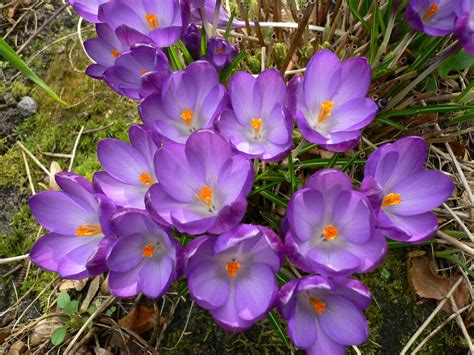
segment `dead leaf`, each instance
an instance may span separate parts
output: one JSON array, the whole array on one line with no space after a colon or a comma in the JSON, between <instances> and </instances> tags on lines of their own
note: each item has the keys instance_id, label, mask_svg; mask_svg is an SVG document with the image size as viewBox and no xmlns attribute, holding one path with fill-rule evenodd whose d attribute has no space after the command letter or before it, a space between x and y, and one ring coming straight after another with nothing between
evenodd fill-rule
<instances>
[{"instance_id":1,"label":"dead leaf","mask_svg":"<svg viewBox=\"0 0 474 355\"><path fill-rule=\"evenodd\" d=\"M96 276L92 281L89 286L89 288L86 296L83 302L82 302L80 310L82 311L86 311L93 300L96 294L99 289L100 283L100 276Z\"/></svg>"},{"instance_id":2,"label":"dead leaf","mask_svg":"<svg viewBox=\"0 0 474 355\"><path fill-rule=\"evenodd\" d=\"M449 144L452 149L454 154L461 159L463 159L465 155L466 151L466 150L463 144L461 144L458 140L454 140L450 142L449 143Z\"/></svg>"},{"instance_id":3,"label":"dead leaf","mask_svg":"<svg viewBox=\"0 0 474 355\"><path fill-rule=\"evenodd\" d=\"M127 315L119 320L119 325L124 328L130 329L139 335L141 335L154 328L157 324L155 309L139 305L131 309Z\"/></svg>"},{"instance_id":4,"label":"dead leaf","mask_svg":"<svg viewBox=\"0 0 474 355\"><path fill-rule=\"evenodd\" d=\"M445 298L452 286L453 286L460 276L459 275L443 276L437 274L434 267L434 263L431 257L427 256L411 256L409 260L409 280L414 290L419 297L430 299L434 299L439 301ZM465 306L469 300L469 292L464 281L456 290L453 294L453 298L458 308ZM451 306L448 301L443 309L447 313L452 313Z\"/></svg>"},{"instance_id":5,"label":"dead leaf","mask_svg":"<svg viewBox=\"0 0 474 355\"><path fill-rule=\"evenodd\" d=\"M9 355L27 355L31 353L24 342L20 341L16 341L10 348L8 354Z\"/></svg>"},{"instance_id":6,"label":"dead leaf","mask_svg":"<svg viewBox=\"0 0 474 355\"><path fill-rule=\"evenodd\" d=\"M71 290L75 290L80 291L85 287L87 280L88 279L83 279L81 280L64 280L60 283L59 290L61 292Z\"/></svg>"},{"instance_id":7,"label":"dead leaf","mask_svg":"<svg viewBox=\"0 0 474 355\"><path fill-rule=\"evenodd\" d=\"M59 187L56 182L54 176L58 173L62 172L63 171L61 167L58 162L54 161L52 161L50 165L50 172L51 174L49 180L49 188L53 190L59 190Z\"/></svg>"},{"instance_id":8,"label":"dead leaf","mask_svg":"<svg viewBox=\"0 0 474 355\"><path fill-rule=\"evenodd\" d=\"M54 330L65 325L60 321L59 317L51 317L53 318L46 319L39 322L34 329L31 335L30 340L30 345L33 346L39 345L41 343L46 340L49 340Z\"/></svg>"}]
</instances>

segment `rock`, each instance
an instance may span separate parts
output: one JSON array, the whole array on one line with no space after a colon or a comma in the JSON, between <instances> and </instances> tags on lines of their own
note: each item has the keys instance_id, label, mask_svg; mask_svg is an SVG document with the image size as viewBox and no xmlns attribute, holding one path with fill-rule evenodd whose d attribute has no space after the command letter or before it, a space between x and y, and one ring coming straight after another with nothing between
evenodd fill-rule
<instances>
[{"instance_id":1,"label":"rock","mask_svg":"<svg viewBox=\"0 0 474 355\"><path fill-rule=\"evenodd\" d=\"M36 113L37 108L37 104L34 99L28 96L24 96L21 100L17 105L21 115L24 117L29 117Z\"/></svg>"},{"instance_id":2,"label":"rock","mask_svg":"<svg viewBox=\"0 0 474 355\"><path fill-rule=\"evenodd\" d=\"M3 96L3 99L4 101L7 106L13 106L17 104L17 102L12 93L8 92Z\"/></svg>"}]
</instances>

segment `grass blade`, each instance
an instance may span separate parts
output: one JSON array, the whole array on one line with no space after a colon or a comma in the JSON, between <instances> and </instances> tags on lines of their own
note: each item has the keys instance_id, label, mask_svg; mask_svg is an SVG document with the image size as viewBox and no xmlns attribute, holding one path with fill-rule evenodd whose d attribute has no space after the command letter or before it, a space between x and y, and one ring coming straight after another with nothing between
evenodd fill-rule
<instances>
[{"instance_id":1,"label":"grass blade","mask_svg":"<svg viewBox=\"0 0 474 355\"><path fill-rule=\"evenodd\" d=\"M226 29L224 36L225 39L227 40L229 36L232 26L232 25L235 15L234 11L232 11L230 17L230 18L227 24Z\"/></svg>"},{"instance_id":2,"label":"grass blade","mask_svg":"<svg viewBox=\"0 0 474 355\"><path fill-rule=\"evenodd\" d=\"M446 104L448 105L435 105L419 107L414 107L406 109L392 111L382 112L377 116L377 120L387 117L407 116L426 113L447 113L455 111L463 111L469 108L468 106L458 105L452 105Z\"/></svg>"},{"instance_id":3,"label":"grass blade","mask_svg":"<svg viewBox=\"0 0 474 355\"><path fill-rule=\"evenodd\" d=\"M378 6L374 6L374 11L371 17L370 39L369 56L369 62L370 64L374 64L378 48L378 38L379 32L378 34L379 23L380 13L379 15L380 10L379 10Z\"/></svg>"},{"instance_id":4,"label":"grass blade","mask_svg":"<svg viewBox=\"0 0 474 355\"><path fill-rule=\"evenodd\" d=\"M0 40L0 55L2 56L25 76L31 80L40 87L54 100L63 106L68 106L68 104L59 97L39 76L35 73L29 67L1 37Z\"/></svg>"},{"instance_id":5,"label":"grass blade","mask_svg":"<svg viewBox=\"0 0 474 355\"><path fill-rule=\"evenodd\" d=\"M285 331L276 314L274 310L271 310L267 318L272 325L272 326L282 340L288 348L289 349L291 350L291 345Z\"/></svg>"},{"instance_id":6,"label":"grass blade","mask_svg":"<svg viewBox=\"0 0 474 355\"><path fill-rule=\"evenodd\" d=\"M182 53L187 64L191 64L193 61L193 59L190 53L183 42L180 39L178 42L178 45Z\"/></svg>"},{"instance_id":7,"label":"grass blade","mask_svg":"<svg viewBox=\"0 0 474 355\"><path fill-rule=\"evenodd\" d=\"M227 65L220 73L220 78L221 82L225 82L230 76L232 72L237 66L240 61L246 56L246 52L245 51L241 51L232 61L232 62Z\"/></svg>"},{"instance_id":8,"label":"grass blade","mask_svg":"<svg viewBox=\"0 0 474 355\"><path fill-rule=\"evenodd\" d=\"M260 194L261 196L270 201L283 208L287 208L287 206L288 202L272 193L271 193L267 191L261 191Z\"/></svg>"}]
</instances>

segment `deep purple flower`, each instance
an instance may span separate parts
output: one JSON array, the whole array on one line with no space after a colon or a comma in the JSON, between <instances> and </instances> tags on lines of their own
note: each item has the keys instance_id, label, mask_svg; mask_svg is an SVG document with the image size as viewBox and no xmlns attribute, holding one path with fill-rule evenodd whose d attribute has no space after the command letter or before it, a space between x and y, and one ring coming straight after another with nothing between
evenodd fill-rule
<instances>
[{"instance_id":1,"label":"deep purple flower","mask_svg":"<svg viewBox=\"0 0 474 355\"><path fill-rule=\"evenodd\" d=\"M301 279L294 279L283 286L279 292L277 305L280 313L288 322L288 330L289 336L294 345L310 354L344 355L346 346L361 344L368 339L368 325L362 311L367 308L371 300L370 291L359 281L354 279L340 278L328 279L321 276L309 276Z\"/></svg>"},{"instance_id":2,"label":"deep purple flower","mask_svg":"<svg viewBox=\"0 0 474 355\"><path fill-rule=\"evenodd\" d=\"M215 14L216 0L204 0L204 6L203 10L204 20L208 23L213 24ZM230 17L223 5L224 3L222 0L219 10L217 25L218 28L226 28L227 25L230 19ZM201 14L199 6L190 6L191 11L190 14L190 22L194 24L201 24L203 20ZM234 19L232 24L232 28L240 28L245 26L245 22ZM195 1L199 3L202 0L189 0L191 1Z\"/></svg>"},{"instance_id":3,"label":"deep purple flower","mask_svg":"<svg viewBox=\"0 0 474 355\"><path fill-rule=\"evenodd\" d=\"M150 298L157 298L164 294L171 284L179 275L178 267L180 262L181 246L171 235L171 231L160 226L153 222L146 211L131 209L124 209L112 216L112 228L120 237L111 250L107 258L107 265L110 270L109 279L109 286L112 294L119 297L130 297L135 296L139 293L143 293Z\"/></svg>"},{"instance_id":4,"label":"deep purple flower","mask_svg":"<svg viewBox=\"0 0 474 355\"><path fill-rule=\"evenodd\" d=\"M279 271L283 258L281 243L277 235L265 227L250 225L240 225L230 231L217 237L213 236L204 236L193 240L187 245L184 255L184 272L188 279L189 291L192 298L202 307L209 310L214 319L225 329L231 331L242 331L250 327L257 321L263 318L273 305L278 290L278 286L275 274Z\"/></svg>"},{"instance_id":5,"label":"deep purple flower","mask_svg":"<svg viewBox=\"0 0 474 355\"><path fill-rule=\"evenodd\" d=\"M105 171L94 173L94 182L101 192L102 192L114 201L117 206L126 207L131 207L143 209L145 208L144 200L146 192L151 185L156 182L155 170L153 161L154 155L158 148L153 141L149 132L142 126L134 125L130 127L129 136L131 144L122 141L117 139L104 139L99 142L98 147L98 157L101 164Z\"/></svg>"},{"instance_id":6,"label":"deep purple flower","mask_svg":"<svg viewBox=\"0 0 474 355\"><path fill-rule=\"evenodd\" d=\"M93 23L99 23L101 22L98 17L99 6L104 3L111 1L109 0L67 0L72 5L75 12L86 20Z\"/></svg>"},{"instance_id":7,"label":"deep purple flower","mask_svg":"<svg viewBox=\"0 0 474 355\"><path fill-rule=\"evenodd\" d=\"M453 0L453 7L457 17L455 25L454 31L457 37L461 40L464 45L465 51L471 54L474 54L474 3L470 0Z\"/></svg>"},{"instance_id":8,"label":"deep purple flower","mask_svg":"<svg viewBox=\"0 0 474 355\"><path fill-rule=\"evenodd\" d=\"M361 191L368 195L377 214L376 226L389 238L405 242L420 242L430 238L436 231L438 226L437 218L430 212L441 204L450 196L454 189L454 185L448 177L442 172L433 170L427 170L423 169L427 156L426 145L423 138L414 136L403 138L391 144L386 144L380 147L371 154L365 166L365 177L361 185Z\"/></svg>"},{"instance_id":9,"label":"deep purple flower","mask_svg":"<svg viewBox=\"0 0 474 355\"><path fill-rule=\"evenodd\" d=\"M126 38L139 38L138 34L147 35L159 47L167 47L175 43L180 39L183 29L183 24L181 6L179 0L136 0L132 1L124 0L114 0L99 7L99 19L103 22L108 24L115 30L117 30L117 36L125 41Z\"/></svg>"},{"instance_id":10,"label":"deep purple flower","mask_svg":"<svg viewBox=\"0 0 474 355\"><path fill-rule=\"evenodd\" d=\"M58 173L55 178L62 191L47 191L39 193L30 198L29 205L33 215L40 224L50 232L38 240L33 246L28 257L41 268L59 273L62 278L69 279L80 279L96 275L106 271L105 260L106 255L115 240L115 235L109 230L110 216L116 211L115 205L104 195L94 193L92 184L81 176L70 173Z\"/></svg>"},{"instance_id":11,"label":"deep purple flower","mask_svg":"<svg viewBox=\"0 0 474 355\"><path fill-rule=\"evenodd\" d=\"M238 52L238 45L233 45L224 38L220 37L213 37L208 40L207 45L207 54L201 58L207 61L214 65L217 70L222 70L226 66L237 56Z\"/></svg>"},{"instance_id":12,"label":"deep purple flower","mask_svg":"<svg viewBox=\"0 0 474 355\"><path fill-rule=\"evenodd\" d=\"M350 178L338 169L323 169L314 174L308 181L305 188L296 192L292 197L288 205L287 218L290 228L285 239L286 254L292 262L306 272L318 272L324 275L333 276L339 276L348 275L355 272L366 272L372 269L381 261L387 250L386 242L382 235L374 232L374 216L369 202L362 193L353 190Z\"/></svg>"},{"instance_id":13,"label":"deep purple flower","mask_svg":"<svg viewBox=\"0 0 474 355\"><path fill-rule=\"evenodd\" d=\"M424 32L429 35L434 36L444 36L453 32L456 16L453 7L454 0L410 0L405 13L405 18L412 28L418 31Z\"/></svg>"},{"instance_id":14,"label":"deep purple flower","mask_svg":"<svg viewBox=\"0 0 474 355\"><path fill-rule=\"evenodd\" d=\"M320 145L325 149L336 151L346 151L353 148L359 141L362 129L371 123L377 113L378 107L374 101L366 97L371 81L371 70L370 66L365 58L351 58L341 63L337 55L328 50L321 50L314 55L309 62L303 80L294 78L289 85L289 108L295 116L298 127L304 137L309 141Z\"/></svg>"},{"instance_id":15,"label":"deep purple flower","mask_svg":"<svg viewBox=\"0 0 474 355\"><path fill-rule=\"evenodd\" d=\"M106 24L98 23L96 26L96 30L98 37L89 39L84 42L84 46L88 54L96 63L89 65L86 71L86 74L96 79L102 79L103 74L106 69L114 65L115 61L124 50L128 49L127 45L119 40L112 29Z\"/></svg>"},{"instance_id":16,"label":"deep purple flower","mask_svg":"<svg viewBox=\"0 0 474 355\"><path fill-rule=\"evenodd\" d=\"M139 110L143 121L146 126L172 141L184 144L191 133L202 128L212 128L215 119L227 105L227 98L225 86L221 85L216 71L208 62L198 61L187 66L185 70L172 73L163 85L161 94L154 94L149 96L141 102Z\"/></svg>"},{"instance_id":17,"label":"deep purple flower","mask_svg":"<svg viewBox=\"0 0 474 355\"><path fill-rule=\"evenodd\" d=\"M201 44L201 31L193 24L191 24L188 28L186 32L184 34L182 40L184 44L190 53L193 58L195 59L199 58L200 54Z\"/></svg>"},{"instance_id":18,"label":"deep purple flower","mask_svg":"<svg viewBox=\"0 0 474 355\"><path fill-rule=\"evenodd\" d=\"M156 153L155 160L156 176L159 182L150 188L146 197L146 206L158 220L172 225L182 232L194 235L205 233L219 234L227 231L239 223L243 217L246 209L247 202L245 197L250 192L253 182L254 174L251 162L242 156L233 153L230 145L225 139L215 132L207 130L201 130L191 135L185 145L174 143L168 143Z\"/></svg>"},{"instance_id":19,"label":"deep purple flower","mask_svg":"<svg viewBox=\"0 0 474 355\"><path fill-rule=\"evenodd\" d=\"M219 130L231 143L237 150L250 157L258 157L265 161L277 161L282 159L288 152L292 145L292 122L288 112L285 107L286 95L286 85L281 75L276 69L267 69L259 75L257 79L247 72L237 72L231 79L229 86L230 99L232 104L232 108L224 111L218 123Z\"/></svg>"},{"instance_id":20,"label":"deep purple flower","mask_svg":"<svg viewBox=\"0 0 474 355\"><path fill-rule=\"evenodd\" d=\"M137 100L149 93L145 91L143 91L142 83L149 77L156 78L156 74L162 75L157 78L165 78L169 69L169 64L166 55L159 49L151 45L143 44L135 45L120 54L116 60L113 66L108 68L103 74L103 78L111 88L121 95Z\"/></svg>"}]
</instances>

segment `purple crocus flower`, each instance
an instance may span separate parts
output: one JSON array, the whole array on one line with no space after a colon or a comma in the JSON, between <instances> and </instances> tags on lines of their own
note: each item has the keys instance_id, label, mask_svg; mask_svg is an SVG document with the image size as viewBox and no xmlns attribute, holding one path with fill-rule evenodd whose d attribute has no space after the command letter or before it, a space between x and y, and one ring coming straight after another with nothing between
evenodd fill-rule
<instances>
[{"instance_id":1,"label":"purple crocus flower","mask_svg":"<svg viewBox=\"0 0 474 355\"><path fill-rule=\"evenodd\" d=\"M232 104L232 108L224 111L218 123L219 130L223 136L227 138L236 149L249 157L258 157L265 161L277 161L282 159L288 152L292 145L292 122L288 112L285 107L286 95L286 85L281 75L276 69L267 69L256 78L246 72L238 72L231 78L229 86L230 99Z\"/></svg>"},{"instance_id":2,"label":"purple crocus flower","mask_svg":"<svg viewBox=\"0 0 474 355\"><path fill-rule=\"evenodd\" d=\"M216 4L216 0L204 0L204 4L203 11L204 19L202 19L200 7L196 6L190 6L190 22L196 24L200 24L203 20L208 23L213 24L214 20ZM230 19L230 17L223 5L225 3L221 1L221 7L220 5L217 24L217 28L226 28L227 25ZM245 22L234 19L232 24L232 28L240 28L245 26ZM201 2L201 0L196 0L197 3Z\"/></svg>"},{"instance_id":3,"label":"purple crocus flower","mask_svg":"<svg viewBox=\"0 0 474 355\"><path fill-rule=\"evenodd\" d=\"M86 20L93 23L99 23L101 22L98 17L99 6L104 3L111 1L112 0L67 0L72 5L75 12Z\"/></svg>"},{"instance_id":4,"label":"purple crocus flower","mask_svg":"<svg viewBox=\"0 0 474 355\"><path fill-rule=\"evenodd\" d=\"M238 45L233 45L224 38L220 37L213 37L208 40L207 45L207 54L201 58L214 65L217 70L221 70L231 62L237 56L238 52Z\"/></svg>"},{"instance_id":5,"label":"purple crocus flower","mask_svg":"<svg viewBox=\"0 0 474 355\"><path fill-rule=\"evenodd\" d=\"M453 32L456 15L453 8L453 0L410 0L405 13L405 18L412 28L418 31L424 32L429 35L434 36L444 36Z\"/></svg>"},{"instance_id":6,"label":"purple crocus flower","mask_svg":"<svg viewBox=\"0 0 474 355\"><path fill-rule=\"evenodd\" d=\"M163 82L167 75L169 68L169 64L166 55L159 49L151 45L145 44L133 45L130 49L123 52L117 58L113 66L108 68L103 74L103 78L112 89L122 95L137 100L150 93L142 87L145 80L151 77L159 81Z\"/></svg>"},{"instance_id":7,"label":"purple crocus flower","mask_svg":"<svg viewBox=\"0 0 474 355\"><path fill-rule=\"evenodd\" d=\"M144 99L139 106L140 114L145 125L169 140L180 143L185 143L191 133L202 128L212 128L215 119L227 105L227 96L225 87L221 85L216 70L208 62L198 61L189 65L185 70L172 73L163 85L161 94L153 94Z\"/></svg>"},{"instance_id":8,"label":"purple crocus flower","mask_svg":"<svg viewBox=\"0 0 474 355\"><path fill-rule=\"evenodd\" d=\"M195 59L199 58L200 54L201 44L201 31L193 24L191 24L183 35L182 40L184 44L190 53L193 58Z\"/></svg>"},{"instance_id":9,"label":"purple crocus flower","mask_svg":"<svg viewBox=\"0 0 474 355\"><path fill-rule=\"evenodd\" d=\"M119 40L112 29L107 24L99 23L96 26L96 30L98 37L89 39L84 42L84 46L88 54L96 63L89 65L86 71L86 74L95 79L102 79L103 74L107 68L114 66L115 61L124 50L128 49L127 45Z\"/></svg>"},{"instance_id":10,"label":"purple crocus flower","mask_svg":"<svg viewBox=\"0 0 474 355\"><path fill-rule=\"evenodd\" d=\"M182 232L194 235L205 233L219 234L227 231L239 223L243 217L246 209L247 202L245 197L250 192L253 182L254 174L251 162L242 156L233 153L230 145L221 135L209 130L202 130L192 134L184 145L176 143L168 143L156 153L155 160L156 176L159 182L150 188L146 197L146 203L147 207L158 221L172 225Z\"/></svg>"},{"instance_id":11,"label":"purple crocus flower","mask_svg":"<svg viewBox=\"0 0 474 355\"><path fill-rule=\"evenodd\" d=\"M437 218L430 212L441 204L450 196L454 189L454 185L446 175L439 171L423 169L428 152L423 138L414 136L403 138L391 144L386 144L380 147L371 154L365 166L365 177L361 185L361 191L368 195L377 214L376 226L389 238L405 242L421 242L432 237L438 228Z\"/></svg>"},{"instance_id":12,"label":"purple crocus flower","mask_svg":"<svg viewBox=\"0 0 474 355\"><path fill-rule=\"evenodd\" d=\"M351 58L341 63L337 55L328 50L321 50L314 55L309 62L303 80L298 77L294 78L289 85L289 107L296 119L297 124L303 136L309 141L320 145L325 149L342 152L353 148L359 141L362 129L371 123L377 113L378 107L374 101L366 97L371 81L371 70L370 66L365 58Z\"/></svg>"},{"instance_id":13,"label":"purple crocus flower","mask_svg":"<svg viewBox=\"0 0 474 355\"><path fill-rule=\"evenodd\" d=\"M366 272L374 268L383 258L387 250L386 242L382 235L374 232L374 216L369 202L362 193L353 190L350 178L338 169L324 169L315 173L307 182L305 188L298 191L293 195L288 205L287 218L290 227L285 239L286 254L293 263L306 272L316 272L329 276L339 276L348 275L355 272Z\"/></svg>"},{"instance_id":14,"label":"purple crocus flower","mask_svg":"<svg viewBox=\"0 0 474 355\"><path fill-rule=\"evenodd\" d=\"M456 35L461 41L464 45L465 51L471 54L474 54L474 3L470 0L453 0L453 6L457 17L455 25L454 31Z\"/></svg>"},{"instance_id":15,"label":"purple crocus flower","mask_svg":"<svg viewBox=\"0 0 474 355\"><path fill-rule=\"evenodd\" d=\"M235 332L242 331L250 327L265 316L273 305L278 289L277 281L275 275L280 269L283 257L281 242L275 233L265 227L250 225L240 225L230 231L219 236L205 236L195 239L188 244L184 253L184 272L188 279L189 291L192 298L202 307L209 310L214 319L226 330Z\"/></svg>"},{"instance_id":16,"label":"purple crocus flower","mask_svg":"<svg viewBox=\"0 0 474 355\"><path fill-rule=\"evenodd\" d=\"M179 267L181 251L181 247L172 236L170 230L160 226L153 222L146 211L131 209L123 209L115 214L112 218L112 228L120 237L111 250L107 258L107 265L110 269L109 280L109 286L112 294L119 297L130 297L135 296L139 293L143 293L150 298L158 298L168 289L170 285L179 275Z\"/></svg>"},{"instance_id":17,"label":"purple crocus flower","mask_svg":"<svg viewBox=\"0 0 474 355\"><path fill-rule=\"evenodd\" d=\"M94 173L94 182L98 189L114 201L117 206L126 207L132 207L141 209L145 208L144 200L146 192L151 185L156 182L155 170L153 161L154 155L158 148L152 139L151 135L144 127L137 125L130 126L129 136L131 145L117 139L104 139L99 142L98 147L98 157L101 164L105 171Z\"/></svg>"},{"instance_id":18,"label":"purple crocus flower","mask_svg":"<svg viewBox=\"0 0 474 355\"><path fill-rule=\"evenodd\" d=\"M133 1L123 0L114 0L99 7L99 19L103 22L108 24L115 30L120 39L140 38L139 34L147 36L159 47L167 47L172 45L180 39L183 29L183 25L181 5L179 0L137 0Z\"/></svg>"},{"instance_id":19,"label":"purple crocus flower","mask_svg":"<svg viewBox=\"0 0 474 355\"><path fill-rule=\"evenodd\" d=\"M41 268L59 273L62 278L69 279L80 279L100 274L106 271L105 260L106 255L115 240L115 235L110 231L109 224L111 215L116 211L115 205L104 195L94 193L92 184L84 178L78 175L70 173L58 173L55 178L62 191L47 191L39 193L30 198L29 205L33 215L40 224L50 232L39 239L33 246L29 255L30 259Z\"/></svg>"},{"instance_id":20,"label":"purple crocus flower","mask_svg":"<svg viewBox=\"0 0 474 355\"><path fill-rule=\"evenodd\" d=\"M340 278L328 279L321 276L310 276L300 279L294 279L283 286L279 292L277 306L280 313L288 322L288 330L289 336L294 345L310 354L317 354L344 355L346 346L361 344L368 339L368 325L362 311L367 308L371 300L370 291L359 281L354 279Z\"/></svg>"}]
</instances>

